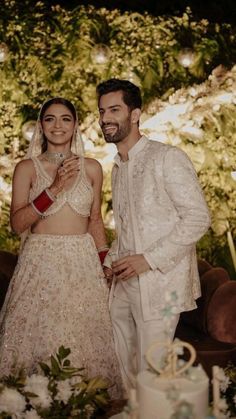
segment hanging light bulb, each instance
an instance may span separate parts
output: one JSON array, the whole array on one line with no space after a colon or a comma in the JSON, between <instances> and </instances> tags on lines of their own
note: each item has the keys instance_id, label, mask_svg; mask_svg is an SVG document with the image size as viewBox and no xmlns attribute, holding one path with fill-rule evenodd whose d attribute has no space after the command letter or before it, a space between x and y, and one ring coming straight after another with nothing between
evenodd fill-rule
<instances>
[{"instance_id":1,"label":"hanging light bulb","mask_svg":"<svg viewBox=\"0 0 236 419\"><path fill-rule=\"evenodd\" d=\"M23 136L26 140L31 141L35 128L36 125L36 121L32 120L28 121L22 126L22 132Z\"/></svg>"},{"instance_id":2,"label":"hanging light bulb","mask_svg":"<svg viewBox=\"0 0 236 419\"><path fill-rule=\"evenodd\" d=\"M236 181L236 171L232 171L231 174L232 179Z\"/></svg>"},{"instance_id":3,"label":"hanging light bulb","mask_svg":"<svg viewBox=\"0 0 236 419\"><path fill-rule=\"evenodd\" d=\"M109 47L107 45L103 44L99 44L92 48L91 53L91 58L95 63L100 64L106 64L109 60L111 55L111 51Z\"/></svg>"},{"instance_id":4,"label":"hanging light bulb","mask_svg":"<svg viewBox=\"0 0 236 419\"><path fill-rule=\"evenodd\" d=\"M195 53L192 49L188 48L183 48L179 53L177 57L178 62L184 67L186 68L191 66L193 63L195 59Z\"/></svg>"},{"instance_id":5,"label":"hanging light bulb","mask_svg":"<svg viewBox=\"0 0 236 419\"><path fill-rule=\"evenodd\" d=\"M7 45L4 43L0 43L0 61L1 63L5 61L9 52Z\"/></svg>"}]
</instances>

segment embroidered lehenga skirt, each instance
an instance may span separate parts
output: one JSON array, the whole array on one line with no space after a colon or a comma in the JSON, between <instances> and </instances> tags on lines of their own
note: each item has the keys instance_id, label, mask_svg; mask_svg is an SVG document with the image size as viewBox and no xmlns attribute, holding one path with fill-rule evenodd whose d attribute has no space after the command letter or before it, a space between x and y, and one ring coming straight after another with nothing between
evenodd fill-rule
<instances>
[{"instance_id":1,"label":"embroidered lehenga skirt","mask_svg":"<svg viewBox=\"0 0 236 419\"><path fill-rule=\"evenodd\" d=\"M107 378L114 384L113 391L113 397L120 397L121 379L113 342L113 336L108 307L108 291L93 239L89 234L77 235L52 235L30 234L21 253L7 293L6 299L0 317L1 330L0 347L0 375L9 374L14 363L17 368L24 366L28 373L33 373L39 361L47 361L58 349L62 345L71 349L70 359L73 366L85 368L89 376L101 375Z\"/></svg>"}]
</instances>

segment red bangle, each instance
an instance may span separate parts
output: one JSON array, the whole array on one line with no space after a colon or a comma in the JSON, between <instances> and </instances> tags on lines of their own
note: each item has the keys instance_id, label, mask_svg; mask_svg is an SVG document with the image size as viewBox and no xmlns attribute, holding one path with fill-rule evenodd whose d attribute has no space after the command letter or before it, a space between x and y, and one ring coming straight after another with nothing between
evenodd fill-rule
<instances>
[{"instance_id":1,"label":"red bangle","mask_svg":"<svg viewBox=\"0 0 236 419\"><path fill-rule=\"evenodd\" d=\"M100 260L100 261L103 266L103 263L108 252L108 249L103 251L98 252L98 253Z\"/></svg>"},{"instance_id":2,"label":"red bangle","mask_svg":"<svg viewBox=\"0 0 236 419\"><path fill-rule=\"evenodd\" d=\"M52 204L54 202L50 196L48 195L46 190L44 190L41 194L32 201L31 204L35 211L40 215L42 215Z\"/></svg>"}]
</instances>

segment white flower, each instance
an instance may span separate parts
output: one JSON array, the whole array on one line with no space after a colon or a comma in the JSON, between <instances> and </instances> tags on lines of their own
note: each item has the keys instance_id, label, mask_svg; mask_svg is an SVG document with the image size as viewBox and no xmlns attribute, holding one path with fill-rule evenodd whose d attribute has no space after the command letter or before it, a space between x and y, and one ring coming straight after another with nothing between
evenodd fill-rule
<instances>
[{"instance_id":1,"label":"white flower","mask_svg":"<svg viewBox=\"0 0 236 419\"><path fill-rule=\"evenodd\" d=\"M72 376L69 380L71 385L72 386L82 382L82 380L83 380L81 376L75 376L73 378Z\"/></svg>"},{"instance_id":2,"label":"white flower","mask_svg":"<svg viewBox=\"0 0 236 419\"><path fill-rule=\"evenodd\" d=\"M10 414L14 414L17 415L23 412L26 406L25 399L17 390L9 388L5 387L7 388L4 388L0 395L0 412L6 412Z\"/></svg>"},{"instance_id":3,"label":"white flower","mask_svg":"<svg viewBox=\"0 0 236 419\"><path fill-rule=\"evenodd\" d=\"M174 347L174 353L177 355L183 355L184 354L184 350L183 347L177 346L179 347Z\"/></svg>"},{"instance_id":4,"label":"white flower","mask_svg":"<svg viewBox=\"0 0 236 419\"><path fill-rule=\"evenodd\" d=\"M218 366L216 377L219 381L224 381L226 377L226 376L223 369L219 367Z\"/></svg>"},{"instance_id":5,"label":"white flower","mask_svg":"<svg viewBox=\"0 0 236 419\"><path fill-rule=\"evenodd\" d=\"M228 387L231 382L230 378L226 376L225 377L224 381L220 381L220 390L224 393L225 393Z\"/></svg>"},{"instance_id":6,"label":"white flower","mask_svg":"<svg viewBox=\"0 0 236 419\"><path fill-rule=\"evenodd\" d=\"M24 387L25 391L30 392L31 392L37 395L39 397L34 397L30 398L30 401L33 407L38 406L42 407L43 408L48 408L50 405L52 401L50 394L48 390L48 385L49 381L47 377L42 376L34 374L32 376L28 377L27 376L26 382Z\"/></svg>"},{"instance_id":7,"label":"white flower","mask_svg":"<svg viewBox=\"0 0 236 419\"><path fill-rule=\"evenodd\" d=\"M24 415L24 419L40 419L41 417L39 416L35 410L29 410L31 411L27 411Z\"/></svg>"},{"instance_id":8,"label":"white flower","mask_svg":"<svg viewBox=\"0 0 236 419\"><path fill-rule=\"evenodd\" d=\"M80 387L76 387L76 384L78 384L82 382L83 380L84 379L80 376L74 376L69 379L70 384L72 388L72 391L77 395L81 392L81 388Z\"/></svg>"},{"instance_id":9,"label":"white flower","mask_svg":"<svg viewBox=\"0 0 236 419\"><path fill-rule=\"evenodd\" d=\"M217 374L216 377L219 380L220 388L221 391L224 392L226 391L228 387L231 382L229 377L227 376L222 368L218 368Z\"/></svg>"},{"instance_id":10,"label":"white flower","mask_svg":"<svg viewBox=\"0 0 236 419\"><path fill-rule=\"evenodd\" d=\"M57 382L57 393L55 397L55 400L63 401L66 404L68 401L72 393L72 389L71 387L70 380L68 379L66 380Z\"/></svg>"}]
</instances>

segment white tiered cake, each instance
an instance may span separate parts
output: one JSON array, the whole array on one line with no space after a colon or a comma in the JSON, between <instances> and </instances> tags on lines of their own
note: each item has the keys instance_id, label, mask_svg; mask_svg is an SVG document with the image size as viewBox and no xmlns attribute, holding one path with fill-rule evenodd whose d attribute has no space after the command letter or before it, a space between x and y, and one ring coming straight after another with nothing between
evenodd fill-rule
<instances>
[{"instance_id":1,"label":"white tiered cake","mask_svg":"<svg viewBox=\"0 0 236 419\"><path fill-rule=\"evenodd\" d=\"M186 412L186 417L197 419L202 419L207 416L208 408L208 397L209 381L207 376L201 366L193 367L192 365L196 357L195 349L189 343L179 341L171 343L154 343L147 353L147 360L153 371L144 371L139 373L137 377L137 386L138 414L138 419L169 419L176 413ZM167 346L167 356L164 368L158 368L155 364L153 357L155 349L160 346ZM178 355L184 348L188 350L190 354L189 361L183 364L178 361Z\"/></svg>"},{"instance_id":2,"label":"white tiered cake","mask_svg":"<svg viewBox=\"0 0 236 419\"><path fill-rule=\"evenodd\" d=\"M201 368L195 368L194 373L195 377L194 381L188 378L162 378L157 377L152 373L148 371L144 371L138 374L137 381L138 419L170 419L182 402L186 403L182 408L186 410L189 403L190 418L191 417L195 419L202 419L207 416L208 406L208 378ZM178 394L177 400L173 400L172 398L175 393Z\"/></svg>"},{"instance_id":3,"label":"white tiered cake","mask_svg":"<svg viewBox=\"0 0 236 419\"><path fill-rule=\"evenodd\" d=\"M137 381L136 402L135 399L134 389L132 392L132 396L127 407L123 413L114 417L114 419L168 419L180 417L191 419L203 419L207 417L208 413L208 397L209 381L207 376L203 369L200 365L196 367L192 366L196 356L196 352L192 346L186 342L178 341L173 342L155 343L148 351L146 357L151 370L143 371L138 374ZM154 361L155 349L161 346L167 347L167 354L163 368L158 367ZM178 355L184 348L188 350L190 354L190 359L186 362L178 361Z\"/></svg>"}]
</instances>

